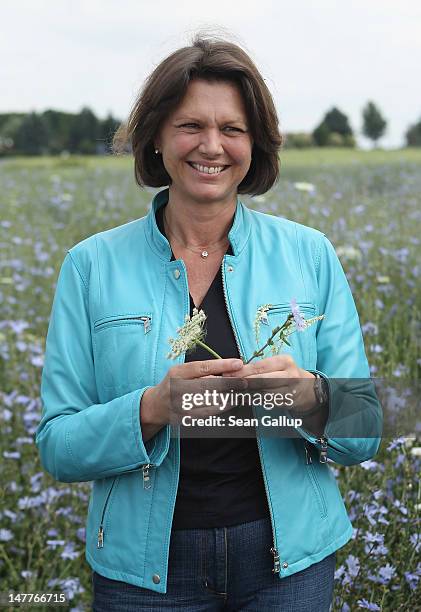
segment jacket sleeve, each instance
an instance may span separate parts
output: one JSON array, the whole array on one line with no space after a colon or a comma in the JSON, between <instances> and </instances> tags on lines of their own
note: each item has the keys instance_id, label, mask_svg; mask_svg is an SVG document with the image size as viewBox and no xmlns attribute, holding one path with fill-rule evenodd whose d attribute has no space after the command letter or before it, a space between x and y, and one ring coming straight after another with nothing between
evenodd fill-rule
<instances>
[{"instance_id":1,"label":"jacket sleeve","mask_svg":"<svg viewBox=\"0 0 421 612\"><path fill-rule=\"evenodd\" d=\"M168 428L164 427L144 444L140 424L140 404L142 396L147 387L135 390L105 403L98 403L91 335L88 282L70 252L64 258L58 279L47 336L45 358L41 385L42 417L36 433L36 444L39 450L43 467L57 480L65 482L86 481L108 477L139 469L145 464L159 465L163 460L169 448Z\"/></svg>"},{"instance_id":2,"label":"jacket sleeve","mask_svg":"<svg viewBox=\"0 0 421 612\"><path fill-rule=\"evenodd\" d=\"M329 414L323 437L317 438L301 427L300 433L320 450L327 451L327 457L340 464L353 465L367 460L375 455L380 445L383 420L382 409L376 394L374 384L371 380L358 314L348 282L340 262L330 241L323 234L316 261L319 289L319 312L326 316L319 322L316 334L317 350L317 372L327 380L329 388ZM326 454L322 451L321 458Z\"/></svg>"}]
</instances>

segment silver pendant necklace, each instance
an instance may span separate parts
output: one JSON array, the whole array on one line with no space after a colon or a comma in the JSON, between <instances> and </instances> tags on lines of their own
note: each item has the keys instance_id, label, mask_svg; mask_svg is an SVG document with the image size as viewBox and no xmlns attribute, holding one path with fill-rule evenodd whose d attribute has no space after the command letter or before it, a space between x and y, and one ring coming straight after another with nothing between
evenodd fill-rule
<instances>
[{"instance_id":1,"label":"silver pendant necklace","mask_svg":"<svg viewBox=\"0 0 421 612\"><path fill-rule=\"evenodd\" d=\"M221 245L211 250L207 249L202 249L199 247L196 248L190 247L182 242L169 228L165 213L165 208L163 212L164 228L166 233L171 235L176 241L179 245L197 254L200 254L202 259L206 259L212 253L221 249ZM212 243L215 244L221 243L221 239L218 243ZM223 239L226 243L227 238Z\"/></svg>"}]
</instances>

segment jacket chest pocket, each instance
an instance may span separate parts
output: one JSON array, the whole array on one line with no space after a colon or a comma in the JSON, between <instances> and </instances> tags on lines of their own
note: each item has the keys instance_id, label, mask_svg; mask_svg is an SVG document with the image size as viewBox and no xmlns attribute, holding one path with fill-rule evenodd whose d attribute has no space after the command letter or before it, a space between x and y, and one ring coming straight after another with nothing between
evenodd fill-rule
<instances>
[{"instance_id":1,"label":"jacket chest pocket","mask_svg":"<svg viewBox=\"0 0 421 612\"><path fill-rule=\"evenodd\" d=\"M294 359L298 367L305 369L310 369L315 367L317 353L315 332L317 325L313 324L303 331L295 331L287 337L290 346L284 343L281 347L280 354L290 354ZM272 304L267 312L267 316L262 322L260 329L260 345L262 345L267 341L275 327L283 325L291 313L291 304L285 303ZM314 316L316 309L314 304L306 302L296 303L302 315L306 320Z\"/></svg>"},{"instance_id":2,"label":"jacket chest pocket","mask_svg":"<svg viewBox=\"0 0 421 612\"><path fill-rule=\"evenodd\" d=\"M94 325L93 341L94 347L95 366L100 385L108 389L133 389L141 387L144 380L147 363L146 357L150 341L152 325L152 313L116 315L97 320Z\"/></svg>"}]
</instances>

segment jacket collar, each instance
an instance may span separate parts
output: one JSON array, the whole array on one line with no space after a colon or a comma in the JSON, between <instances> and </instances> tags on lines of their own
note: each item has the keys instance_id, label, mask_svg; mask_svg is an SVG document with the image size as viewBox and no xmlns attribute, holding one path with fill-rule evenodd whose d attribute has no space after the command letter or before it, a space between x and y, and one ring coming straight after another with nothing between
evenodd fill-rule
<instances>
[{"instance_id":1,"label":"jacket collar","mask_svg":"<svg viewBox=\"0 0 421 612\"><path fill-rule=\"evenodd\" d=\"M168 241L159 230L156 220L155 213L162 206L168 202L169 194L169 187L155 194L150 209L146 217L145 234L147 240L152 250L161 258L170 262L171 256L171 248ZM237 202L233 225L228 234L228 238L232 247L233 257L239 256L246 244L249 237L251 226L251 211L237 198Z\"/></svg>"}]
</instances>

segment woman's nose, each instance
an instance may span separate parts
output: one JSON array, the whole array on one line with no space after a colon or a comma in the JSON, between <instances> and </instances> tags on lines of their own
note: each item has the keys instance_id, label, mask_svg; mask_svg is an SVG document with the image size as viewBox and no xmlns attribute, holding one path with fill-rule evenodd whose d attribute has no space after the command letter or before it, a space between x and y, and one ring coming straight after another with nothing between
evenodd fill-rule
<instances>
[{"instance_id":1,"label":"woman's nose","mask_svg":"<svg viewBox=\"0 0 421 612\"><path fill-rule=\"evenodd\" d=\"M201 135L201 140L199 146L199 152L206 155L211 156L215 156L223 153L223 150L221 136L219 129L211 129L209 130L204 130Z\"/></svg>"}]
</instances>

